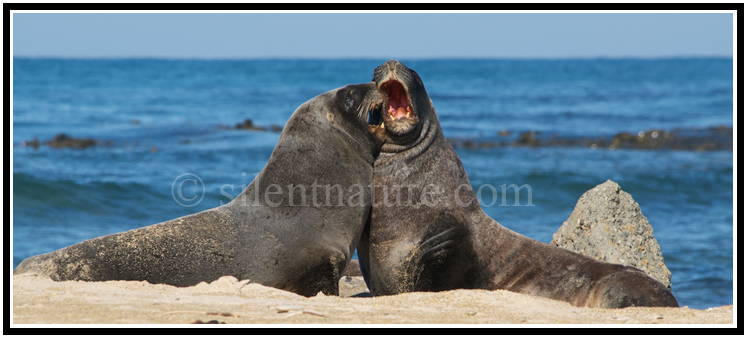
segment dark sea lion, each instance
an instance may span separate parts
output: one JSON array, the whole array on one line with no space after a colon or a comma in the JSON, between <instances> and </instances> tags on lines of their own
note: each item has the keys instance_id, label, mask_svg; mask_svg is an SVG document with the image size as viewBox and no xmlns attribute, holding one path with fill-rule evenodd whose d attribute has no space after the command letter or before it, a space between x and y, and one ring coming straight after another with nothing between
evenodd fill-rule
<instances>
[{"instance_id":1,"label":"dark sea lion","mask_svg":"<svg viewBox=\"0 0 748 339\"><path fill-rule=\"evenodd\" d=\"M195 285L203 281L210 282L227 275L309 296L322 292L328 295L337 295L339 280L351 258L370 213L373 161L382 141L371 134L366 121L366 112L373 107L379 107L382 98L374 83L347 86L321 94L301 105L289 119L269 160L259 175L237 198L223 206L142 228L92 239L49 253L28 258L17 267L13 274L34 271L57 280L103 281L108 280L137 280L181 286Z\"/></svg>"},{"instance_id":2,"label":"dark sea lion","mask_svg":"<svg viewBox=\"0 0 748 339\"><path fill-rule=\"evenodd\" d=\"M432 103L419 76L401 63L393 60L377 67L374 72L374 80L384 97L383 120L387 138L374 164L374 198L370 223L365 230L358 247L359 260L364 277L373 295L386 295L414 291L439 291L455 289L501 289L566 301L577 306L613 308L632 306L678 306L676 300L666 287L638 269L602 262L528 238L504 227L484 213L470 184L460 160L443 135Z\"/></svg>"}]
</instances>

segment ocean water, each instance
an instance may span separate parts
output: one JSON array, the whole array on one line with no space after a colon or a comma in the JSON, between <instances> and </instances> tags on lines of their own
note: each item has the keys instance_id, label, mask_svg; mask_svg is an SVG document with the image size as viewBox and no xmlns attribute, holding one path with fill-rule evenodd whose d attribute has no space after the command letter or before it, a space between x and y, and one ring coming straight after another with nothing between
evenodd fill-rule
<instances>
[{"instance_id":1,"label":"ocean water","mask_svg":"<svg viewBox=\"0 0 748 339\"><path fill-rule=\"evenodd\" d=\"M227 129L249 118L258 126L283 125L300 104L323 92L348 84L370 82L374 68L386 60L166 60L132 59L83 60L13 58L13 247L13 267L28 257L103 235L133 229L219 206L239 193L266 164L278 139L278 132ZM486 138L506 129L516 135L527 130L572 137L592 137L627 132L733 126L732 59L683 59L497 60L400 60L420 74L435 106L447 138ZM498 203L484 207L487 214L512 230L547 243L572 211L580 195L608 179L613 180L633 196L652 225L672 277L672 290L679 303L697 309L733 304L733 186L734 157L732 151L615 150L563 147L505 147L457 149L474 190L483 185L531 185L533 206ZM61 132L76 138L102 139L102 144L84 149L56 149L42 144L37 148L24 146L25 140L51 140ZM181 201L171 193L176 178L189 172L203 180L205 195L199 200ZM186 185L184 196L197 197L203 191ZM487 205L491 197L482 196Z\"/></svg>"}]
</instances>

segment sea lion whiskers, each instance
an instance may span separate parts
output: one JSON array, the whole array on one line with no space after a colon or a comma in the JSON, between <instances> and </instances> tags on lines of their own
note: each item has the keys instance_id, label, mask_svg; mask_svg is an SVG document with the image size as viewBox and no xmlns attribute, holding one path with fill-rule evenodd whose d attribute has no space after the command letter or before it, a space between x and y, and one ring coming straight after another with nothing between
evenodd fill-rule
<instances>
[{"instance_id":1,"label":"sea lion whiskers","mask_svg":"<svg viewBox=\"0 0 748 339\"><path fill-rule=\"evenodd\" d=\"M357 117L361 120L366 120L369 125L375 126L379 126L382 121L382 115L381 111L383 103L383 99L381 95L375 91L369 91L359 104L356 110L357 112Z\"/></svg>"}]
</instances>

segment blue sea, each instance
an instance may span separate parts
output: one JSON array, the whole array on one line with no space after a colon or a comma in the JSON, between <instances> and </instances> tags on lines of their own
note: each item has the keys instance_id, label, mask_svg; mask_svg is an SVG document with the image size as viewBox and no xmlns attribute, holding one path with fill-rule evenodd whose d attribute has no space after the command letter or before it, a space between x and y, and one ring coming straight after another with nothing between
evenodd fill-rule
<instances>
[{"instance_id":1,"label":"blue sea","mask_svg":"<svg viewBox=\"0 0 748 339\"><path fill-rule=\"evenodd\" d=\"M298 105L323 92L349 84L371 81L373 68L387 60L169 60L147 59L12 59L13 212L13 267L29 256L47 252L94 237L133 229L219 206L240 192L266 164L278 139L279 132L238 130L232 127L248 118L257 126L284 125ZM491 138L504 129L516 136L527 131L571 137L594 137L651 130L696 129L733 125L733 59L709 58L678 58L670 59L490 60L400 60L420 75L435 106L445 135L449 138ZM581 194L610 178L634 197L650 222L672 275L672 291L681 305L697 309L733 304L734 151L616 150L581 147L457 148L472 186L531 185L533 204L494 204L484 208L487 214L512 230L547 243L570 214ZM42 143L61 133L74 137L101 140L100 144L85 149L53 148ZM204 183L204 197L198 185L185 185L187 204L173 195L174 180L189 172ZM40 147L25 146L36 137Z\"/></svg>"}]
</instances>

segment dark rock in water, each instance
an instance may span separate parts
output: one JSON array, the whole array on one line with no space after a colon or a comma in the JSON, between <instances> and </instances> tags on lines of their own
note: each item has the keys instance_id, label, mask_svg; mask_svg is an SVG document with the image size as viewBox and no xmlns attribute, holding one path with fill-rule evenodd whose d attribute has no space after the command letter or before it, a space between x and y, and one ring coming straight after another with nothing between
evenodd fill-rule
<instances>
[{"instance_id":1,"label":"dark rock in water","mask_svg":"<svg viewBox=\"0 0 748 339\"><path fill-rule=\"evenodd\" d=\"M245 119L244 122L236 124L233 129L239 129L257 131L262 131L281 132L283 129L283 127L278 125L273 124L268 127L258 126L253 123L251 119ZM232 129L230 126L219 125L219 129Z\"/></svg>"},{"instance_id":2,"label":"dark rock in water","mask_svg":"<svg viewBox=\"0 0 748 339\"><path fill-rule=\"evenodd\" d=\"M513 143L513 146L526 146L535 147L539 146L539 142L535 137L537 134L537 132L531 131L527 132L525 132L520 134L520 138Z\"/></svg>"},{"instance_id":3,"label":"dark rock in water","mask_svg":"<svg viewBox=\"0 0 748 339\"><path fill-rule=\"evenodd\" d=\"M237 129L252 130L265 131L266 129L267 128L256 126L255 126L251 120L252 119L245 119L243 123L237 124L236 124L235 128Z\"/></svg>"},{"instance_id":4,"label":"dark rock in water","mask_svg":"<svg viewBox=\"0 0 748 339\"><path fill-rule=\"evenodd\" d=\"M66 148L83 149L99 145L110 146L114 145L113 140L98 140L90 138L74 138L68 135L62 133L57 135L51 140L45 141L40 143L36 137L32 140L22 142L22 146L31 147L38 149L40 144L55 148Z\"/></svg>"},{"instance_id":5,"label":"dark rock in water","mask_svg":"<svg viewBox=\"0 0 748 339\"><path fill-rule=\"evenodd\" d=\"M695 145L690 147L682 147L677 144L680 143L693 143L693 141L684 138L676 139L679 130L668 132L661 130L651 130L646 132L641 131L634 135L626 132L615 135L612 139L609 146L612 149L617 148L640 149L697 149L699 145Z\"/></svg>"},{"instance_id":6,"label":"dark rock in water","mask_svg":"<svg viewBox=\"0 0 748 339\"><path fill-rule=\"evenodd\" d=\"M89 138L73 138L65 134L57 134L54 139L49 141L45 141L43 144L49 145L50 147L59 148L74 148L83 149L97 145L99 141Z\"/></svg>"},{"instance_id":7,"label":"dark rock in water","mask_svg":"<svg viewBox=\"0 0 748 339\"><path fill-rule=\"evenodd\" d=\"M510 134L507 130L502 130L497 133L498 138L483 140L478 140L467 138L447 138L450 145L455 148L486 148L511 146L530 147L550 147L554 146L569 147L583 147L595 149L636 149L663 150L732 151L733 147L733 126L719 126L718 127L686 129L676 129L669 131L658 129L633 133L622 132L613 136L581 137L567 136L563 137L553 134L541 137L539 132L529 131L521 133L517 140L505 141Z\"/></svg>"},{"instance_id":8,"label":"dark rock in water","mask_svg":"<svg viewBox=\"0 0 748 339\"><path fill-rule=\"evenodd\" d=\"M653 234L652 226L642 214L639 206L628 193L624 192L617 183L608 180L583 194L569 218L553 236L551 244L606 262L635 267L647 273L670 289L671 272L666 266L658 243Z\"/></svg>"},{"instance_id":9,"label":"dark rock in water","mask_svg":"<svg viewBox=\"0 0 748 339\"><path fill-rule=\"evenodd\" d=\"M37 139L36 137L32 140L23 142L22 145L28 147L33 147L34 149L38 149L39 145L38 137Z\"/></svg>"}]
</instances>

